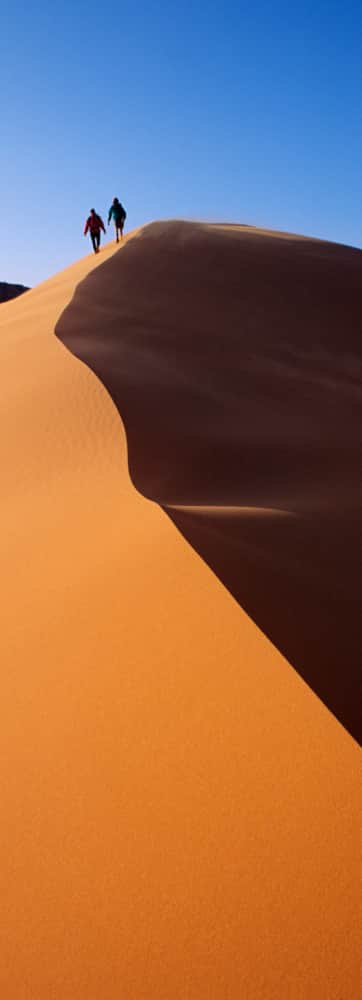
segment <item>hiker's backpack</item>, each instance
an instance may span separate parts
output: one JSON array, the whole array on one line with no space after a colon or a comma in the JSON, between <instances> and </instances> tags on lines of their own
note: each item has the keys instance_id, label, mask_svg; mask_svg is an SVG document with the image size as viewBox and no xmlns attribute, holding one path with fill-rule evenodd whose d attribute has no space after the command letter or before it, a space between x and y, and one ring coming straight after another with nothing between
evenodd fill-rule
<instances>
[{"instance_id":1,"label":"hiker's backpack","mask_svg":"<svg viewBox=\"0 0 362 1000\"><path fill-rule=\"evenodd\" d=\"M122 204L120 202L118 206L117 204L117 220L119 220L124 223L124 222L126 218L126 212Z\"/></svg>"}]
</instances>

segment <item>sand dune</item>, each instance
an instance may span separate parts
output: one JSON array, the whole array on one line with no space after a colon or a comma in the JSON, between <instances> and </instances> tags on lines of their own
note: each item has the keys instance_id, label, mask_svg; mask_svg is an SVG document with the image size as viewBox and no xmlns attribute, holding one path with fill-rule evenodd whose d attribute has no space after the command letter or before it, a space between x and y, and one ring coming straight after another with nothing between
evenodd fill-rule
<instances>
[{"instance_id":1,"label":"sand dune","mask_svg":"<svg viewBox=\"0 0 362 1000\"><path fill-rule=\"evenodd\" d=\"M0 281L0 303L12 300L12 299L17 297L29 289L27 287L20 284L9 284L9 283Z\"/></svg>"},{"instance_id":2,"label":"sand dune","mask_svg":"<svg viewBox=\"0 0 362 1000\"><path fill-rule=\"evenodd\" d=\"M160 223L146 228L128 247L122 258L114 257L106 269L97 270L78 289L73 302L57 326L58 335L103 379L126 424L131 475L139 491L163 504L170 517L242 605L355 737L361 736L361 708L356 698L362 658L360 631L362 583L362 366L360 300L362 261L361 251L302 238L231 227ZM254 517L265 508L287 512L289 518Z\"/></svg>"},{"instance_id":3,"label":"sand dune","mask_svg":"<svg viewBox=\"0 0 362 1000\"><path fill-rule=\"evenodd\" d=\"M240 243L259 240L244 230L170 225L147 227L115 253L111 245L0 309L2 518L1 685L1 900L0 991L5 1000L115 1000L171 1000L341 999L359 997L358 952L358 752L355 742L285 658L243 609L226 573L235 550L248 549L251 589L257 606L279 608L270 589L275 558L279 583L289 571L292 595L284 616L293 608L293 553L300 550L301 580L306 579L305 525L340 516L351 553L357 514L356 429L346 447L346 404L355 424L358 414L355 357L359 345L347 325L340 351L343 376L328 354L327 332L319 348L318 386L337 382L338 419L327 402L334 447L325 448L325 475L316 476L326 432L323 421L311 460L316 393L307 387L306 421L302 420L298 374L269 419L260 422L260 405L270 381L274 339L285 312L282 292L266 365L255 342L264 340L262 316L269 316L272 274L256 298L255 335L250 318L248 357L240 363L240 337ZM341 311L354 308L355 251L303 241L304 252L326 253L325 271L342 274ZM308 387L315 362L293 351L293 359L278 358L284 372L304 367ZM314 594L328 593L331 558L322 575L322 562L313 563ZM54 335L60 337L102 377L117 406L93 373L69 353ZM294 268L288 262L300 241L285 239L285 288ZM341 586L338 612L348 651L346 593ZM306 288L301 280L301 298L288 330L299 328ZM239 388L245 381L245 420L241 435ZM340 555L344 567L354 574L346 554ZM319 307L316 281L312 309ZM292 460L295 445L302 467ZM225 571L216 561L225 552Z\"/></svg>"}]
</instances>

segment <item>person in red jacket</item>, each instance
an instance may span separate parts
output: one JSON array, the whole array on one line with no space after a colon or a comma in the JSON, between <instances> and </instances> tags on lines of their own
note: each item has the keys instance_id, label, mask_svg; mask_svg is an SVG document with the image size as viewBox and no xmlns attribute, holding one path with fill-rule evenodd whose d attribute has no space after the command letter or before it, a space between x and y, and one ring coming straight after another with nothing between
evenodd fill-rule
<instances>
[{"instance_id":1,"label":"person in red jacket","mask_svg":"<svg viewBox=\"0 0 362 1000\"><path fill-rule=\"evenodd\" d=\"M94 208L92 208L89 216L86 222L84 230L84 235L86 235L89 229L93 248L95 253L98 253L100 244L101 230L105 233L105 229L104 224L100 216L96 213Z\"/></svg>"}]
</instances>

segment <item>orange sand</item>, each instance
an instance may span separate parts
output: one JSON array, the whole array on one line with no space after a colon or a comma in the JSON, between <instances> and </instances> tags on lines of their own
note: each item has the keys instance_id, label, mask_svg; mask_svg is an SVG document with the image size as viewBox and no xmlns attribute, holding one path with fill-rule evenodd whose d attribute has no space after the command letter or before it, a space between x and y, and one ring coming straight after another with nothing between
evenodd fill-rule
<instances>
[{"instance_id":1,"label":"orange sand","mask_svg":"<svg viewBox=\"0 0 362 1000\"><path fill-rule=\"evenodd\" d=\"M276 233L175 222L149 225L118 255L80 284L73 301L57 323L57 335L100 376L116 403L126 428L131 476L141 493L162 503L177 526L261 628L353 735L362 736L361 707L355 694L360 685L362 592L362 393L361 251L350 248Z\"/></svg>"},{"instance_id":2,"label":"orange sand","mask_svg":"<svg viewBox=\"0 0 362 1000\"><path fill-rule=\"evenodd\" d=\"M306 1000L358 1000L358 751L355 742L243 610L160 507L137 492L129 479L125 432L114 404L97 378L54 338L54 327L79 282L95 267L96 288L104 281L105 296L100 305L102 330L118 322L109 288L132 246L142 245L142 233L113 256L114 246L82 261L15 301L0 307L2 523L1 676L1 901L0 996L6 1000L187 1000ZM139 275L139 298L147 294L147 274Z\"/></svg>"}]
</instances>

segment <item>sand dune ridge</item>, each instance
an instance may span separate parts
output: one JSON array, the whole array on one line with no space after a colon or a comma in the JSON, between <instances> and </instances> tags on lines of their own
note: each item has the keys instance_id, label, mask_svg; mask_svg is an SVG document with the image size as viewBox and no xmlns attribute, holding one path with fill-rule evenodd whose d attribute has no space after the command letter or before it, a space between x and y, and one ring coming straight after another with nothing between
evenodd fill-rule
<instances>
[{"instance_id":1,"label":"sand dune ridge","mask_svg":"<svg viewBox=\"0 0 362 1000\"><path fill-rule=\"evenodd\" d=\"M342 570L336 610L344 652L348 654L348 582L359 522L344 514L358 486L353 464L357 446L356 428L346 451L344 433L359 415L355 401L343 418L336 448L338 420L328 399L332 440L326 445L327 422L313 438L314 392L298 383L297 397L273 377L248 376L247 354L262 352L275 279L263 270L275 247L275 271L295 272L295 261L321 255L335 287L332 312L346 316L345 292L353 299L354 252L290 238L265 234L232 228L157 224L130 238L119 252L111 244L0 309L2 519L0 537L2 576L0 647L1 926L0 991L3 1000L116 1000L226 1000L338 1000L359 998L359 759L357 745L313 691L313 675L308 686L262 630L261 610L278 622L276 595L285 599L280 626L293 614L294 567L322 574L323 596L336 561ZM312 588L322 630L309 634L319 650L327 647L319 582ZM279 282L279 307L267 336L269 358L285 303ZM249 325L242 323L249 284L254 296ZM306 624L311 625L304 583L299 594ZM342 716L340 669L333 693ZM307 420L301 419L301 395L311 403ZM291 330L300 323L290 311L291 289L286 317ZM353 355L360 350L357 334L347 342ZM301 428L296 457L293 451L293 429ZM255 622L242 609L254 599ZM232 596L231 568L241 593ZM254 271L264 294L255 296ZM331 526L321 533L327 510ZM295 625L299 651L301 619ZM282 418L292 408L290 427Z\"/></svg>"}]
</instances>

